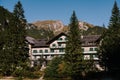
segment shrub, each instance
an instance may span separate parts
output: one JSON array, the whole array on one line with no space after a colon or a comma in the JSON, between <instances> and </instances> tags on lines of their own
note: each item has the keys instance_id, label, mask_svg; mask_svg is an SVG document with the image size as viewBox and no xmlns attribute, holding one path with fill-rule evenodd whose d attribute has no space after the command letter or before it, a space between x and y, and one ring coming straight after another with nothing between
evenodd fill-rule
<instances>
[{"instance_id":1,"label":"shrub","mask_svg":"<svg viewBox=\"0 0 120 80\"><path fill-rule=\"evenodd\" d=\"M61 57L56 57L47 65L49 66L45 69L45 73L44 77L47 78L55 78L60 77L58 71L59 66L57 66L61 63L62 59Z\"/></svg>"}]
</instances>

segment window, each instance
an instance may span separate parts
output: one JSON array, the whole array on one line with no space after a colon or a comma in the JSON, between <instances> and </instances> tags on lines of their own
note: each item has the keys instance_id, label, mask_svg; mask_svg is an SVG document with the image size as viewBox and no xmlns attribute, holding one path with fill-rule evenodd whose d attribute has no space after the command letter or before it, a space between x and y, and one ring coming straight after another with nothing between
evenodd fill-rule
<instances>
[{"instance_id":1,"label":"window","mask_svg":"<svg viewBox=\"0 0 120 80\"><path fill-rule=\"evenodd\" d=\"M51 49L52 54L54 51L54 49Z\"/></svg>"},{"instance_id":2,"label":"window","mask_svg":"<svg viewBox=\"0 0 120 80\"><path fill-rule=\"evenodd\" d=\"M37 53L37 50L33 50L33 53Z\"/></svg>"},{"instance_id":3,"label":"window","mask_svg":"<svg viewBox=\"0 0 120 80\"><path fill-rule=\"evenodd\" d=\"M57 45L53 44L51 45L54 47Z\"/></svg>"},{"instance_id":4,"label":"window","mask_svg":"<svg viewBox=\"0 0 120 80\"><path fill-rule=\"evenodd\" d=\"M90 55L84 55L84 59L86 60L90 59Z\"/></svg>"},{"instance_id":5,"label":"window","mask_svg":"<svg viewBox=\"0 0 120 80\"><path fill-rule=\"evenodd\" d=\"M98 48L95 48L95 51L98 51Z\"/></svg>"},{"instance_id":6,"label":"window","mask_svg":"<svg viewBox=\"0 0 120 80\"><path fill-rule=\"evenodd\" d=\"M93 55L93 58L98 58L98 55Z\"/></svg>"},{"instance_id":7,"label":"window","mask_svg":"<svg viewBox=\"0 0 120 80\"><path fill-rule=\"evenodd\" d=\"M61 46L61 44L58 44L58 46Z\"/></svg>"},{"instance_id":8,"label":"window","mask_svg":"<svg viewBox=\"0 0 120 80\"><path fill-rule=\"evenodd\" d=\"M43 53L43 50L39 50L39 53Z\"/></svg>"},{"instance_id":9,"label":"window","mask_svg":"<svg viewBox=\"0 0 120 80\"><path fill-rule=\"evenodd\" d=\"M89 51L93 51L93 48L90 48Z\"/></svg>"},{"instance_id":10,"label":"window","mask_svg":"<svg viewBox=\"0 0 120 80\"><path fill-rule=\"evenodd\" d=\"M62 40L62 38L57 39L60 40Z\"/></svg>"},{"instance_id":11,"label":"window","mask_svg":"<svg viewBox=\"0 0 120 80\"><path fill-rule=\"evenodd\" d=\"M59 49L59 52L64 52L64 49Z\"/></svg>"},{"instance_id":12,"label":"window","mask_svg":"<svg viewBox=\"0 0 120 80\"><path fill-rule=\"evenodd\" d=\"M45 49L45 53L48 53L48 51L49 50Z\"/></svg>"}]
</instances>

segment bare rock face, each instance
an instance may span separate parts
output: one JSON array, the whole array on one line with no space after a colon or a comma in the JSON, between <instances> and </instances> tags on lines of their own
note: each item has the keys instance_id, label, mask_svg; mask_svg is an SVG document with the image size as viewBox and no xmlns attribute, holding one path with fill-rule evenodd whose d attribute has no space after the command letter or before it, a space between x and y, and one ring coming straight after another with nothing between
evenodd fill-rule
<instances>
[{"instance_id":1,"label":"bare rock face","mask_svg":"<svg viewBox=\"0 0 120 80\"><path fill-rule=\"evenodd\" d=\"M85 31L89 28L91 28L95 26L86 22L79 21L79 27L81 30L85 30Z\"/></svg>"},{"instance_id":2,"label":"bare rock face","mask_svg":"<svg viewBox=\"0 0 120 80\"><path fill-rule=\"evenodd\" d=\"M51 30L55 33L61 31L62 30L64 26L62 22L58 20L52 21L54 20L48 20L44 21L38 21L31 24L33 24L38 27L37 28L37 29L41 29L42 28Z\"/></svg>"},{"instance_id":3,"label":"bare rock face","mask_svg":"<svg viewBox=\"0 0 120 80\"><path fill-rule=\"evenodd\" d=\"M46 20L44 21L37 21L32 23L38 30L42 28L44 28L44 29L53 31L55 35L60 33L61 32L68 32L69 29L68 24L66 27L61 21L57 20ZM79 27L82 31L83 30L87 31L88 28L91 28L95 26L86 22L80 21L79 22Z\"/></svg>"}]
</instances>

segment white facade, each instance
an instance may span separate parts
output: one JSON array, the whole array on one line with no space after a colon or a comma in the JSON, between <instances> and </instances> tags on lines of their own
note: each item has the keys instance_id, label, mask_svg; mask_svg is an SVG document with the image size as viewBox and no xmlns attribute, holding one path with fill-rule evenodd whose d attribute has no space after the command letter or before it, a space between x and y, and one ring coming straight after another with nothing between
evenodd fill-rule
<instances>
[{"instance_id":1,"label":"white facade","mask_svg":"<svg viewBox=\"0 0 120 80\"><path fill-rule=\"evenodd\" d=\"M65 54L65 49L66 45L65 41L66 43L66 35L61 35L57 37L57 38L50 42L48 47L35 47L29 46L29 50L30 54L29 52L31 61L31 66L33 66L35 60L37 60L41 58L42 57L46 59L46 60L50 60L56 56L60 56ZM84 59L90 59L91 57L92 56L94 60L98 60L97 49L98 48L97 45L96 46L94 42L93 44L95 45L91 46L87 45L89 46L82 46L84 57Z\"/></svg>"},{"instance_id":2,"label":"white facade","mask_svg":"<svg viewBox=\"0 0 120 80\"><path fill-rule=\"evenodd\" d=\"M98 47L96 46L93 46L89 47L82 47L84 50L83 55L84 53L84 59L90 59L91 55L90 57L91 54L94 60L98 60L98 55L96 54L97 52Z\"/></svg>"}]
</instances>

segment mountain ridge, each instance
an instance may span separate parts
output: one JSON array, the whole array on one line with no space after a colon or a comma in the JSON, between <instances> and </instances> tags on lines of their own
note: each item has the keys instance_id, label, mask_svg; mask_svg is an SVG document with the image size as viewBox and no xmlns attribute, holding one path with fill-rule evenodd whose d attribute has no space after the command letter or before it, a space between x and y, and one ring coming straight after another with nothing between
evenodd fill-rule
<instances>
[{"instance_id":1,"label":"mountain ridge","mask_svg":"<svg viewBox=\"0 0 120 80\"><path fill-rule=\"evenodd\" d=\"M61 32L65 32L68 31L69 27L68 29L68 25L65 25L61 22L63 21L57 20L46 20L42 21L36 21L31 24L35 25L38 30L42 28L51 30L55 33L53 34L57 34ZM86 22L80 21L79 22L79 28L83 30L88 30L86 29L94 27L94 25Z\"/></svg>"}]
</instances>

